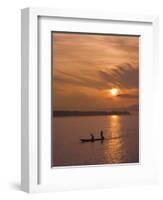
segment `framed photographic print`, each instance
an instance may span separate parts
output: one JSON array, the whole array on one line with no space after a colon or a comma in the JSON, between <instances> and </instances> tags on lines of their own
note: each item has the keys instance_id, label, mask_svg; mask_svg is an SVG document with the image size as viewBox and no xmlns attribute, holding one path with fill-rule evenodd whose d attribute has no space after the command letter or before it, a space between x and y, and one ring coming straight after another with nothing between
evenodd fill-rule
<instances>
[{"instance_id":1,"label":"framed photographic print","mask_svg":"<svg viewBox=\"0 0 163 200\"><path fill-rule=\"evenodd\" d=\"M139 72L139 36L123 35L94 34L82 33L58 32L52 32L52 67L53 71L52 76L52 90L53 98L52 102L53 108L52 151L52 166L62 166L91 165L129 163L139 163Z\"/></svg>"},{"instance_id":2,"label":"framed photographic print","mask_svg":"<svg viewBox=\"0 0 163 200\"><path fill-rule=\"evenodd\" d=\"M158 16L142 16L111 14L103 12L68 11L38 8L28 8L22 10L22 148L21 152L22 166L22 190L27 192L68 190L73 189L104 188L116 186L149 184L158 183L158 130L155 115L156 104L154 104L157 94L158 42Z\"/></svg>"}]
</instances>

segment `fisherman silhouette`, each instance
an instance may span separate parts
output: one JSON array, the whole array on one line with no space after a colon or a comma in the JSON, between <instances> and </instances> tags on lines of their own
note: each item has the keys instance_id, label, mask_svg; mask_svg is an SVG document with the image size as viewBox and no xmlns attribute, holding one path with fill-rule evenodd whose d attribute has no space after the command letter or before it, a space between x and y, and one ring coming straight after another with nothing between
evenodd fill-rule
<instances>
[{"instance_id":1,"label":"fisherman silhouette","mask_svg":"<svg viewBox=\"0 0 163 200\"><path fill-rule=\"evenodd\" d=\"M91 140L94 141L94 135L93 134L89 134L91 135Z\"/></svg>"},{"instance_id":2,"label":"fisherman silhouette","mask_svg":"<svg viewBox=\"0 0 163 200\"><path fill-rule=\"evenodd\" d=\"M104 140L105 139L103 135L103 131L101 129L100 135L102 140Z\"/></svg>"}]
</instances>

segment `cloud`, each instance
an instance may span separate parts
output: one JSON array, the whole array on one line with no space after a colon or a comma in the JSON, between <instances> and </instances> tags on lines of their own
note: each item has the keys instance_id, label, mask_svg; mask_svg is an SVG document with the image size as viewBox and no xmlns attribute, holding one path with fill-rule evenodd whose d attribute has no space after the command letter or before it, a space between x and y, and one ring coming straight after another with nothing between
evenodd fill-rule
<instances>
[{"instance_id":1,"label":"cloud","mask_svg":"<svg viewBox=\"0 0 163 200\"><path fill-rule=\"evenodd\" d=\"M125 98L138 98L138 95L130 94L119 94L118 97Z\"/></svg>"},{"instance_id":2,"label":"cloud","mask_svg":"<svg viewBox=\"0 0 163 200\"><path fill-rule=\"evenodd\" d=\"M106 84L110 84L121 88L129 88L127 89L134 88L138 88L139 86L139 72L138 67L136 68L131 65L132 64L126 63L124 64L119 65L114 68L107 71L101 70L99 72L100 77L108 83Z\"/></svg>"},{"instance_id":3,"label":"cloud","mask_svg":"<svg viewBox=\"0 0 163 200\"><path fill-rule=\"evenodd\" d=\"M56 83L59 82L65 85L69 84L75 87L79 86L84 87L90 88L98 90L102 90L109 89L113 87L118 87L122 89L127 89L138 88L139 86L139 70L131 65L127 63L128 64L123 64L107 70L102 70L86 71L81 76L79 73L69 72L65 72L61 70L57 70L55 71L55 75L53 76L54 80L54 84L58 84Z\"/></svg>"}]
</instances>

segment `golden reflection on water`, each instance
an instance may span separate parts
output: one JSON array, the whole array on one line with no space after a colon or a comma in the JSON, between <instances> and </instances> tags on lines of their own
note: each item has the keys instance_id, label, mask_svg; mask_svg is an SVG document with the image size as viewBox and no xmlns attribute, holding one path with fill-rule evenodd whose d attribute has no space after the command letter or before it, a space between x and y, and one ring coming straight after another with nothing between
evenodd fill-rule
<instances>
[{"instance_id":1,"label":"golden reflection on water","mask_svg":"<svg viewBox=\"0 0 163 200\"><path fill-rule=\"evenodd\" d=\"M108 156L107 157L108 163L121 163L122 161L122 138L121 121L121 117L117 115L113 115L108 118L108 121L110 129L109 136L109 140L107 145L108 147L108 151L104 153Z\"/></svg>"},{"instance_id":2,"label":"golden reflection on water","mask_svg":"<svg viewBox=\"0 0 163 200\"><path fill-rule=\"evenodd\" d=\"M111 134L110 132L111 137L115 137L119 136L120 132L119 134L121 124L120 123L120 117L117 115L112 115L109 120L110 125L111 129Z\"/></svg>"}]
</instances>

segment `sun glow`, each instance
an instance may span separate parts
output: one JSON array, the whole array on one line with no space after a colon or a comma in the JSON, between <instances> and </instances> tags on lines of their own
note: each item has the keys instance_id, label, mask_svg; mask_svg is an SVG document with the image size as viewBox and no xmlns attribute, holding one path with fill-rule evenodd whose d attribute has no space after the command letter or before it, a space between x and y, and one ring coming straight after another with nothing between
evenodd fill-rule
<instances>
[{"instance_id":1,"label":"sun glow","mask_svg":"<svg viewBox=\"0 0 163 200\"><path fill-rule=\"evenodd\" d=\"M115 88L111 88L113 89L110 89L110 92L112 96L117 96L119 93L119 89Z\"/></svg>"}]
</instances>

